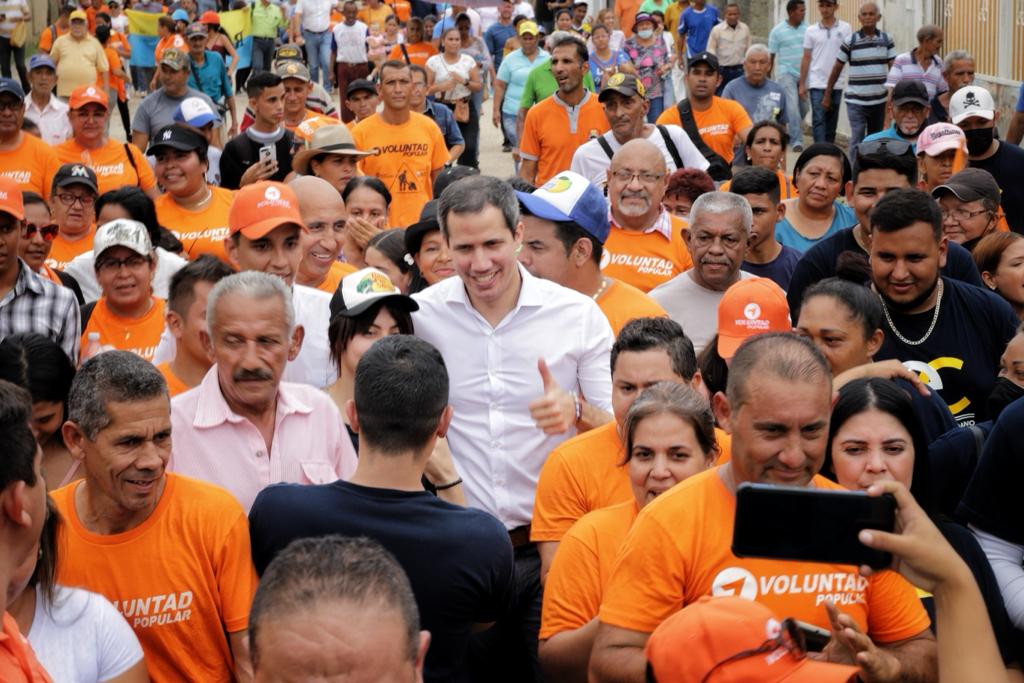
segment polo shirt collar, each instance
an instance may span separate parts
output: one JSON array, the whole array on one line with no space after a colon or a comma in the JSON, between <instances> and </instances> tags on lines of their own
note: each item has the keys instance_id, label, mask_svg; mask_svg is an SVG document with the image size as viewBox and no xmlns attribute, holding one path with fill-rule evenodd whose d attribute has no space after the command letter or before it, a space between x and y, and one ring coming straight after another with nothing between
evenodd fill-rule
<instances>
[{"instance_id":1,"label":"polo shirt collar","mask_svg":"<svg viewBox=\"0 0 1024 683\"><path fill-rule=\"evenodd\" d=\"M673 229L671 217L667 210L663 209L655 220L652 225L642 231L643 234L657 233L664 237L667 241L671 242L673 233ZM612 227L623 229L615 221L610 209L609 210L609 216Z\"/></svg>"},{"instance_id":2,"label":"polo shirt collar","mask_svg":"<svg viewBox=\"0 0 1024 683\"><path fill-rule=\"evenodd\" d=\"M240 416L229 407L220 389L217 364L213 364L199 386L199 392L193 426L197 428L210 428L220 426L226 423L235 424L246 422L247 418ZM278 383L276 413L278 418L296 413L301 414L310 414L314 408L299 396L291 391L286 383Z\"/></svg>"},{"instance_id":3,"label":"polo shirt collar","mask_svg":"<svg viewBox=\"0 0 1024 683\"><path fill-rule=\"evenodd\" d=\"M565 102L559 97L559 93L557 91L553 94L552 99L558 105L570 112L577 110L584 106L589 100L592 94L590 91L584 88L584 95L578 105L570 105Z\"/></svg>"}]
</instances>

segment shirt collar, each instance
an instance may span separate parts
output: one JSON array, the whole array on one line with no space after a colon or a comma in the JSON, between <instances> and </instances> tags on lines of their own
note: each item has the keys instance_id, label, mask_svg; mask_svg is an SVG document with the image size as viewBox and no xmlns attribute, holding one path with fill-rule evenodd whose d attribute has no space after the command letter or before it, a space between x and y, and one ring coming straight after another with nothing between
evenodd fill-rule
<instances>
[{"instance_id":1,"label":"shirt collar","mask_svg":"<svg viewBox=\"0 0 1024 683\"><path fill-rule=\"evenodd\" d=\"M576 105L571 105L565 102L559 97L559 93L556 91L552 97L553 101L560 106L568 111L578 110L588 102L591 96L591 91L584 89L584 95L580 102Z\"/></svg>"},{"instance_id":2,"label":"shirt collar","mask_svg":"<svg viewBox=\"0 0 1024 683\"><path fill-rule=\"evenodd\" d=\"M192 425L197 428L210 428L219 426L225 423L238 424L248 420L235 413L228 405L220 389L217 364L214 363L200 384L195 417ZM314 409L303 398L291 390L287 383L278 382L276 413L278 417L286 416L294 413L309 414Z\"/></svg>"},{"instance_id":3,"label":"shirt collar","mask_svg":"<svg viewBox=\"0 0 1024 683\"><path fill-rule=\"evenodd\" d=\"M23 295L27 290L38 295L43 294L44 290L40 277L29 268L25 262L19 256L18 260L19 270L18 276L13 289L15 296Z\"/></svg>"},{"instance_id":4,"label":"shirt collar","mask_svg":"<svg viewBox=\"0 0 1024 683\"><path fill-rule=\"evenodd\" d=\"M522 284L517 302L514 310L524 306L531 307L538 307L545 304L545 297L538 284L538 278L534 277L517 261L517 266L522 278ZM456 276L451 279L458 280L449 288L446 298L447 303L456 303L464 305L466 309L475 310L470 300L460 277Z\"/></svg>"},{"instance_id":5,"label":"shirt collar","mask_svg":"<svg viewBox=\"0 0 1024 683\"><path fill-rule=\"evenodd\" d=\"M663 209L655 220L652 225L642 231L643 234L658 233L671 243L673 233L673 229L671 217L667 210ZM612 227L624 229L616 223L614 217L609 208L609 216Z\"/></svg>"}]
</instances>

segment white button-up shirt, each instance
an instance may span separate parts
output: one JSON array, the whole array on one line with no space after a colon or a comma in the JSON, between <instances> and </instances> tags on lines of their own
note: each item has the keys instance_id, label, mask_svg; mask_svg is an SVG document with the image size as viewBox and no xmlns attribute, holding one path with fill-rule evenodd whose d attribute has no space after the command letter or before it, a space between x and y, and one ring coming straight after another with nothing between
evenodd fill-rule
<instances>
[{"instance_id":1,"label":"white button-up shirt","mask_svg":"<svg viewBox=\"0 0 1024 683\"><path fill-rule=\"evenodd\" d=\"M608 322L592 298L546 280L535 278L520 266L523 281L517 305L495 328L471 305L461 278L451 277L415 295L421 309L413 314L416 334L438 348L445 360L450 380L450 401L455 413L447 436L455 463L464 480L468 503L499 518L509 530L530 523L535 492L540 470L550 451L576 432L548 436L534 424L527 405L545 393L536 362L542 357L559 385L566 391L578 391L587 402L611 412L610 350L614 339Z\"/></svg>"},{"instance_id":2,"label":"white button-up shirt","mask_svg":"<svg viewBox=\"0 0 1024 683\"><path fill-rule=\"evenodd\" d=\"M330 14L333 3L329 0L298 0L295 6L295 13L301 15L301 29L317 33L327 31L330 27Z\"/></svg>"},{"instance_id":3,"label":"white button-up shirt","mask_svg":"<svg viewBox=\"0 0 1024 683\"><path fill-rule=\"evenodd\" d=\"M73 133L68 117L69 106L51 93L50 100L44 107L40 108L31 97L26 97L25 118L34 122L39 126L42 140L48 144L54 146L61 144L71 137Z\"/></svg>"}]
</instances>

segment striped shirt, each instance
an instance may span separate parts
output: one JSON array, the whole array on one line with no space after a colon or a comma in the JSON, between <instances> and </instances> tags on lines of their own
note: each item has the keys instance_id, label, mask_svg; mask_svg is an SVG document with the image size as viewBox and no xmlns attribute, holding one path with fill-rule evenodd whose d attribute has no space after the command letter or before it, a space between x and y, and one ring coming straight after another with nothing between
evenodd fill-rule
<instances>
[{"instance_id":1,"label":"striped shirt","mask_svg":"<svg viewBox=\"0 0 1024 683\"><path fill-rule=\"evenodd\" d=\"M28 13L28 8L24 0L2 0L0 3L0 14L5 15L4 19L0 24L0 37L10 38L17 24Z\"/></svg>"},{"instance_id":2,"label":"striped shirt","mask_svg":"<svg viewBox=\"0 0 1024 683\"><path fill-rule=\"evenodd\" d=\"M0 339L10 335L22 333L37 333L57 342L76 366L78 361L80 329L80 312L77 300L72 291L33 272L23 261L18 259L19 274L14 286L0 301Z\"/></svg>"},{"instance_id":3,"label":"striped shirt","mask_svg":"<svg viewBox=\"0 0 1024 683\"><path fill-rule=\"evenodd\" d=\"M876 31L874 35L868 36L861 31L856 31L841 45L836 61L849 65L848 74L848 83L845 93L847 102L864 106L881 104L887 101L886 79L889 71L888 64L897 56L894 42L889 35L881 31Z\"/></svg>"},{"instance_id":4,"label":"striped shirt","mask_svg":"<svg viewBox=\"0 0 1024 683\"><path fill-rule=\"evenodd\" d=\"M916 58L916 48L910 52L897 55L892 66L889 71L885 84L887 88L892 88L902 80L917 80L924 83L930 99L948 90L948 86L942 74L943 64L938 57L933 55L926 71L922 70Z\"/></svg>"},{"instance_id":5,"label":"striped shirt","mask_svg":"<svg viewBox=\"0 0 1024 683\"><path fill-rule=\"evenodd\" d=\"M778 74L786 73L798 78L802 59L804 38L807 28L806 22L802 22L799 26L794 27L787 21L783 21L772 29L769 36L768 45L770 51L775 57L775 62Z\"/></svg>"}]
</instances>

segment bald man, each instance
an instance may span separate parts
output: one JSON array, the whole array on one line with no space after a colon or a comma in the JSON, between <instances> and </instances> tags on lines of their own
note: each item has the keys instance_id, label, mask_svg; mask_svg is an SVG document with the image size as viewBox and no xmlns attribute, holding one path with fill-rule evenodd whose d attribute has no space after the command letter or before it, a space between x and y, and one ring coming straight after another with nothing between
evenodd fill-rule
<instances>
[{"instance_id":1,"label":"bald man","mask_svg":"<svg viewBox=\"0 0 1024 683\"><path fill-rule=\"evenodd\" d=\"M691 268L691 258L682 237L686 222L670 214L660 205L667 186L667 167L662 151L648 139L634 139L624 143L613 156L607 172L607 194L611 209L611 231L605 243L601 266L605 275L624 281L646 292Z\"/></svg>"},{"instance_id":2,"label":"bald man","mask_svg":"<svg viewBox=\"0 0 1024 683\"><path fill-rule=\"evenodd\" d=\"M288 183L298 198L300 213L308 231L301 234L302 257L296 275L296 283L333 294L344 276L355 271L355 267L338 260L343 250L347 250L346 209L341 196L332 184L321 178L313 176L301 176Z\"/></svg>"}]
</instances>

